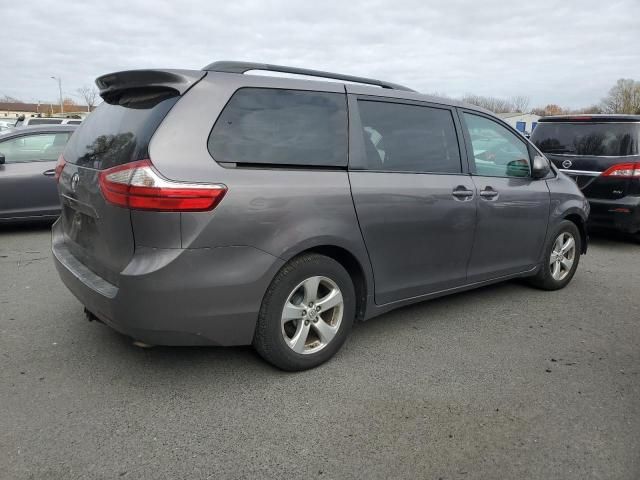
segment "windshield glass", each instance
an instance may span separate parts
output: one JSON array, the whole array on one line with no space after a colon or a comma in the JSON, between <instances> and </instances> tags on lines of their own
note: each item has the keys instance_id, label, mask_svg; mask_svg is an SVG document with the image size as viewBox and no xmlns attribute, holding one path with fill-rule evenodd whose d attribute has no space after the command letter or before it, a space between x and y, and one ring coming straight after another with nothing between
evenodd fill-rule
<instances>
[{"instance_id":1,"label":"windshield glass","mask_svg":"<svg viewBox=\"0 0 640 480\"><path fill-rule=\"evenodd\" d=\"M558 154L586 155L601 156L625 156L638 154L638 143L640 135L640 124L636 123L571 123L539 122L530 139L543 153Z\"/></svg>"}]
</instances>

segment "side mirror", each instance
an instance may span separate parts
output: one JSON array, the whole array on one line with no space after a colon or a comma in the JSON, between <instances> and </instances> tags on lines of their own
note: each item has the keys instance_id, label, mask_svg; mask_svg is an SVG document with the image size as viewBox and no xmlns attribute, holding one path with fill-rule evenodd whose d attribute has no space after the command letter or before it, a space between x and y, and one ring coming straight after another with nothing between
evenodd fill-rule
<instances>
[{"instance_id":1,"label":"side mirror","mask_svg":"<svg viewBox=\"0 0 640 480\"><path fill-rule=\"evenodd\" d=\"M1 165L5 164L6 158L5 160L5 155L2 153L0 153L0 165Z\"/></svg>"},{"instance_id":2,"label":"side mirror","mask_svg":"<svg viewBox=\"0 0 640 480\"><path fill-rule=\"evenodd\" d=\"M537 155L533 158L532 166L532 170L531 174L533 179L540 179L545 177L549 174L550 170L550 166L548 160L544 157Z\"/></svg>"},{"instance_id":3,"label":"side mirror","mask_svg":"<svg viewBox=\"0 0 640 480\"><path fill-rule=\"evenodd\" d=\"M506 172L507 176L512 177L529 177L530 172L529 171L529 165L527 161L523 159L515 160L508 162L506 168Z\"/></svg>"}]
</instances>

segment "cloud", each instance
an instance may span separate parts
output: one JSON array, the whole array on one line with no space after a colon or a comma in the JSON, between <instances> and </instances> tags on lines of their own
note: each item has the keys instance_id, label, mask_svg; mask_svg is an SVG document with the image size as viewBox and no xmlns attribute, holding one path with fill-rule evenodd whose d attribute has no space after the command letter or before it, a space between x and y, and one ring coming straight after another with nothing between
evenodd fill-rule
<instances>
[{"instance_id":1,"label":"cloud","mask_svg":"<svg viewBox=\"0 0 640 480\"><path fill-rule=\"evenodd\" d=\"M70 95L83 85L91 84L98 75L118 70L149 67L200 68L215 60L247 60L285 64L380 78L407 85L424 92L440 92L455 96L470 93L495 96L530 95L532 106L553 103L574 107L596 103L620 77L640 78L640 31L637 27L640 9L638 0L572 1L539 0L534 2L477 1L450 0L446 2L409 1L333 1L316 2L237 0L233 2L202 0L176 2L132 0L88 1L35 0L19 2L2 2L0 13L4 21L0 33L1 95L10 95L28 101L57 99L57 86L50 76L61 76L64 90Z\"/></svg>"}]
</instances>

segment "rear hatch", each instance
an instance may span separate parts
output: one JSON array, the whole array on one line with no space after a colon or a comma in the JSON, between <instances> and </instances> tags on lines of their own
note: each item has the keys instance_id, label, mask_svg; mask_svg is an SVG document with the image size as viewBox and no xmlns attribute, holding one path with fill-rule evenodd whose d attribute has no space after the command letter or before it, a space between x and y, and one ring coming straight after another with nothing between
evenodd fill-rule
<instances>
[{"instance_id":1,"label":"rear hatch","mask_svg":"<svg viewBox=\"0 0 640 480\"><path fill-rule=\"evenodd\" d=\"M540 120L531 137L532 142L553 162L555 166L575 180L587 198L614 200L633 194L640 193L640 181L636 178L611 173L619 167L640 161L638 146L640 139L640 120L633 117L582 117L559 117Z\"/></svg>"},{"instance_id":2,"label":"rear hatch","mask_svg":"<svg viewBox=\"0 0 640 480\"><path fill-rule=\"evenodd\" d=\"M99 187L99 176L101 171L124 164L148 158L148 147L152 136L162 121L184 92L205 75L201 72L161 71L133 71L107 75L96 80L104 101L82 124L75 132L63 152L65 164L59 179L59 190L62 207L61 221L67 247L75 257L95 273L113 284L118 285L119 274L129 262L134 254L135 246L130 210L107 202Z\"/></svg>"}]
</instances>

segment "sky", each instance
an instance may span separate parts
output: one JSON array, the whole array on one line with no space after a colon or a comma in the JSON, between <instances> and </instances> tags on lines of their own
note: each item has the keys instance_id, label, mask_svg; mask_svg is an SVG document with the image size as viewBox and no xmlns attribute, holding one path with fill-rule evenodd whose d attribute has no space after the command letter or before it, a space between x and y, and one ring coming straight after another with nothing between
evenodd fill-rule
<instances>
[{"instance_id":1,"label":"sky","mask_svg":"<svg viewBox=\"0 0 640 480\"><path fill-rule=\"evenodd\" d=\"M29 102L58 100L58 84L51 77L61 77L64 95L79 101L77 88L92 84L97 76L114 71L147 68L200 68L216 60L240 60L289 65L384 79L424 92L459 97L468 93L500 97L523 95L530 97L529 108L554 103L573 109L598 103L618 78L640 78L640 0L555 0L515 1L325 0L321 2L252 0L153 0L0 0L0 97L7 95Z\"/></svg>"}]
</instances>

